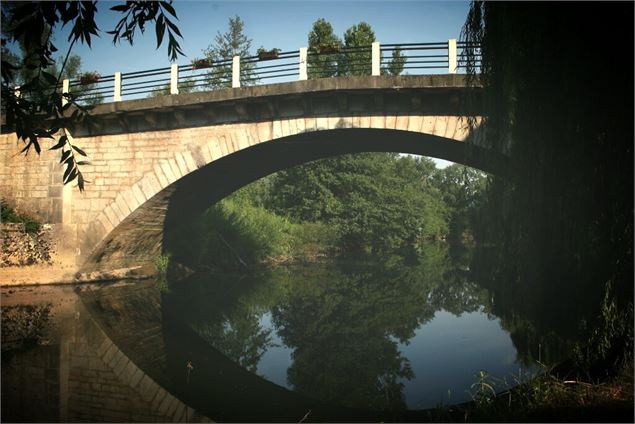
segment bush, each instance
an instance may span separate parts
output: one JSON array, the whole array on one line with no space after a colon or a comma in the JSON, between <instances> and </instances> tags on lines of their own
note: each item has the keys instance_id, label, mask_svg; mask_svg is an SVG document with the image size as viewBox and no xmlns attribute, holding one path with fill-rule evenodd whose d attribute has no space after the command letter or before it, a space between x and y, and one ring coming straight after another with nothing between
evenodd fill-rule
<instances>
[{"instance_id":1,"label":"bush","mask_svg":"<svg viewBox=\"0 0 635 424\"><path fill-rule=\"evenodd\" d=\"M6 201L0 199L0 222L5 223L20 223L24 224L25 230L27 233L34 234L38 233L40 231L42 224L37 220L27 215L18 213L12 208L9 205Z\"/></svg>"}]
</instances>

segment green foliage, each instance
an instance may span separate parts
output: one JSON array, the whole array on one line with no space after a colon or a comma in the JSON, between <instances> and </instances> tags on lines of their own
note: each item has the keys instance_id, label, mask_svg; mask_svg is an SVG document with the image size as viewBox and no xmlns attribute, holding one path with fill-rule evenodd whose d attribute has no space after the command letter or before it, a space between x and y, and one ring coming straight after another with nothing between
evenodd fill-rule
<instances>
[{"instance_id":1,"label":"green foliage","mask_svg":"<svg viewBox=\"0 0 635 424\"><path fill-rule=\"evenodd\" d=\"M155 267L157 271L161 276L165 276L167 273L168 268L170 263L171 255L168 251L167 253L159 255L154 261Z\"/></svg>"},{"instance_id":2,"label":"green foliage","mask_svg":"<svg viewBox=\"0 0 635 424\"><path fill-rule=\"evenodd\" d=\"M42 225L40 221L30 216L25 214L21 214L17 212L4 200L0 199L0 223L20 223L24 224L25 230L27 233L34 234L38 233L40 230Z\"/></svg>"},{"instance_id":3,"label":"green foliage","mask_svg":"<svg viewBox=\"0 0 635 424\"><path fill-rule=\"evenodd\" d=\"M385 153L364 153L355 155L345 155L313 162L277 173L272 184L272 195L268 206L275 214L284 214L295 222L321 222L334 226L340 235L340 247L346 251L357 251L367 249L377 252L415 245L423 239L445 234L447 230L447 210L437 190L427 184L427 180L434 167L428 159L405 157Z\"/></svg>"},{"instance_id":4,"label":"green foliage","mask_svg":"<svg viewBox=\"0 0 635 424\"><path fill-rule=\"evenodd\" d=\"M632 359L633 349L633 304L629 303L624 312L619 310L612 288L612 284L609 280L606 285L603 300L601 306L599 318L592 328L587 340L582 344L578 344L574 351L574 358L579 368L587 372L591 372L599 367L611 373L617 370L625 360Z\"/></svg>"},{"instance_id":5,"label":"green foliage","mask_svg":"<svg viewBox=\"0 0 635 424\"><path fill-rule=\"evenodd\" d=\"M481 73L471 66L472 80L479 79L484 85L482 115L486 116L484 140L487 146L509 154L509 172L504 179L492 179L482 214L487 241L500 248L493 270L505 298L521 300L517 312L527 317L546 314L554 322L583 319L578 312L572 317L561 317L559 301L576 305L573 311L599 311L604 283L612 280L617 309L624 320L633 297L633 95L633 3L580 4L574 11L562 4L558 5L477 1L472 3L463 34L463 40L481 45L482 57ZM628 56L625 65L616 69L609 60L588 60L588 52L602 52L602 58ZM612 22L598 30L590 30L582 22ZM607 88L607 81L620 90ZM632 341L632 332L625 336Z\"/></svg>"},{"instance_id":6,"label":"green foliage","mask_svg":"<svg viewBox=\"0 0 635 424\"><path fill-rule=\"evenodd\" d=\"M6 125L16 132L18 139L25 143L21 153L28 154L31 148L41 153L41 139L53 139L59 131L79 124L86 114L91 101L83 101L72 95L62 95L58 88L73 47L78 42L91 46L92 37L98 34L96 20L97 2L56 1L52 2L5 2L1 5L3 42L21 45L27 54L21 63L16 63L15 56L4 54L8 49L2 49L2 85L1 96ZM110 8L125 15L108 34L112 34L114 44L123 39L132 44L136 30L144 32L147 23L151 22L155 24L157 47L161 45L167 28L168 39L168 53L173 61L182 53L177 38L182 36L171 18L176 19L176 13L170 1L150 2L131 1ZM85 156L80 148L73 145L68 137L62 136L51 149L60 149L61 162L67 166L61 181L65 184L76 180L80 191L84 190L85 180L79 167L84 161L76 160L75 151ZM57 49L53 43L52 33L59 24L70 27L69 47L57 76L49 72L54 63L53 56ZM29 75L27 80L20 83L20 97L14 89L18 74Z\"/></svg>"},{"instance_id":7,"label":"green foliage","mask_svg":"<svg viewBox=\"0 0 635 424\"><path fill-rule=\"evenodd\" d=\"M407 58L402 55L402 51L398 46L392 53L392 57L391 61L386 68L382 69L382 73L395 76L399 75L402 73L407 60Z\"/></svg>"},{"instance_id":8,"label":"green foliage","mask_svg":"<svg viewBox=\"0 0 635 424\"><path fill-rule=\"evenodd\" d=\"M233 56L241 56L240 77L241 86L254 85L257 81L255 74L255 64L247 60L253 54L250 52L252 40L244 34L244 23L239 16L229 18L228 28L227 32L223 33L218 32L214 40L214 44L210 44L203 52L206 58L211 61L213 66L210 70L206 79L206 83L212 88L218 88L231 87L232 81L232 60ZM217 62L227 63L218 67Z\"/></svg>"},{"instance_id":9,"label":"green foliage","mask_svg":"<svg viewBox=\"0 0 635 424\"><path fill-rule=\"evenodd\" d=\"M492 377L484 370L480 370L476 377L476 382L471 385L470 390L470 394L474 402L480 407L484 405L489 404L496 398L496 392L495 388L496 383Z\"/></svg>"},{"instance_id":10,"label":"green foliage","mask_svg":"<svg viewBox=\"0 0 635 424\"><path fill-rule=\"evenodd\" d=\"M308 78L310 79L337 76L338 70L338 54L320 54L321 47L330 47L336 50L342 49L342 41L335 35L331 24L321 17L313 25L308 37L308 49L307 68Z\"/></svg>"},{"instance_id":11,"label":"green foliage","mask_svg":"<svg viewBox=\"0 0 635 424\"><path fill-rule=\"evenodd\" d=\"M372 66L372 54L371 47L372 43L376 41L374 32L369 24L361 21L358 25L354 25L345 31L344 38L344 47L352 50L344 55L340 64L340 75L354 76L365 75L370 75Z\"/></svg>"},{"instance_id":12,"label":"green foliage","mask_svg":"<svg viewBox=\"0 0 635 424\"><path fill-rule=\"evenodd\" d=\"M482 172L459 164L453 164L435 173L432 178L434 186L442 193L443 200L450 210L450 235L454 238L459 239L465 237L473 228L477 228L479 223L478 215L485 201L484 197L486 192L487 184L487 178Z\"/></svg>"},{"instance_id":13,"label":"green foliage","mask_svg":"<svg viewBox=\"0 0 635 424\"><path fill-rule=\"evenodd\" d=\"M179 82L178 86L179 94L185 93L189 93L193 92L197 90L196 82L193 78L189 77ZM156 97L160 97L170 95L171 88L170 84L166 84L160 88L156 89L149 93L147 97L151 98Z\"/></svg>"},{"instance_id":14,"label":"green foliage","mask_svg":"<svg viewBox=\"0 0 635 424\"><path fill-rule=\"evenodd\" d=\"M376 41L375 34L371 26L363 21L347 29L344 34L343 41L334 34L331 24L321 17L313 25L308 37L308 75L309 79L339 76L351 76L370 75L372 70L372 43ZM397 48L393 53L391 61L383 71L392 75L399 75L403 70L406 59Z\"/></svg>"}]
</instances>

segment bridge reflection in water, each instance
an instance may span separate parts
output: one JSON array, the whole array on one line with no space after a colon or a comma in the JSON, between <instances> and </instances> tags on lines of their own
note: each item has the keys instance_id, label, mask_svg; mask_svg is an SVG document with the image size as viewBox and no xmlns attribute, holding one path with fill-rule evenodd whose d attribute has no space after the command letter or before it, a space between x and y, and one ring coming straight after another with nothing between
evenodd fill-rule
<instances>
[{"instance_id":1,"label":"bridge reflection in water","mask_svg":"<svg viewBox=\"0 0 635 424\"><path fill-rule=\"evenodd\" d=\"M113 342L89 313L80 298L83 292L92 292L96 287L84 286L79 291L80 297L70 288L51 287L39 289L22 288L12 289L4 288L2 292L3 308L19 307L25 300L31 306L35 297L42 297L34 304L51 304L51 327L44 330L43 343L33 349L6 350L8 334L3 334L2 381L2 422L211 422L207 418L186 405L166 390ZM137 363L145 365L149 361L155 371L165 368L165 358L160 325L160 318L152 308L145 308L143 318L129 323L138 327L131 332L129 327L119 329L137 339L138 346L137 352L144 349L148 359ZM157 300L156 290L148 290L148 283L126 288L129 298L135 299L135 294L143 295L145 307ZM91 307L105 308L114 315L131 310L114 297L105 296L101 301ZM105 287L103 293L117 292L123 287L119 285Z\"/></svg>"}]
</instances>

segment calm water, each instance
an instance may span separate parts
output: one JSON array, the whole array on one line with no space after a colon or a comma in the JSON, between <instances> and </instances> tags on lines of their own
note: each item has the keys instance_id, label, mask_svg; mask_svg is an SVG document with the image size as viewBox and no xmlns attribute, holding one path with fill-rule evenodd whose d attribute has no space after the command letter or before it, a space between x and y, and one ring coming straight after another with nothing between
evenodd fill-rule
<instances>
[{"instance_id":1,"label":"calm water","mask_svg":"<svg viewBox=\"0 0 635 424\"><path fill-rule=\"evenodd\" d=\"M471 400L479 371L487 371L490 381L501 391L540 371L535 361L556 362L565 356L567 344L555 333L546 332L497 299L497 291L483 288L471 266L473 259L468 251L452 255L444 245L430 245L418 254L283 267L250 275L198 274L181 281L139 281L65 288L3 289L2 421L204 421L209 418L221 421L300 421L308 412L307 421L418 420L417 410ZM28 341L15 336L34 330L20 327L21 322L42 322L37 336ZM39 310L25 310L24 305L40 306ZM177 398L170 404L166 392ZM48 319L32 319L38 313Z\"/></svg>"}]
</instances>

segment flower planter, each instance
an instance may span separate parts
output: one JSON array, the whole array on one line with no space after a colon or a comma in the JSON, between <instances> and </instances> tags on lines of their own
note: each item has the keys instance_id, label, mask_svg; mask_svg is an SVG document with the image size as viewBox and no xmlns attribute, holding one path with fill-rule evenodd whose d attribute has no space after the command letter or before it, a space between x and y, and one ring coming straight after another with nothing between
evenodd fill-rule
<instances>
[{"instance_id":1,"label":"flower planter","mask_svg":"<svg viewBox=\"0 0 635 424\"><path fill-rule=\"evenodd\" d=\"M192 68L193 70L200 69L208 68L212 66L212 62L210 60L204 59L198 59L200 60L196 60L192 61Z\"/></svg>"},{"instance_id":2,"label":"flower planter","mask_svg":"<svg viewBox=\"0 0 635 424\"><path fill-rule=\"evenodd\" d=\"M264 60L270 60L278 58L279 55L278 52L274 51L267 51L265 52L259 52L258 54L259 60L263 61Z\"/></svg>"},{"instance_id":3,"label":"flower planter","mask_svg":"<svg viewBox=\"0 0 635 424\"><path fill-rule=\"evenodd\" d=\"M88 73L80 76L79 80L80 84L84 85L97 83L100 79L101 75L97 73Z\"/></svg>"},{"instance_id":4,"label":"flower planter","mask_svg":"<svg viewBox=\"0 0 635 424\"><path fill-rule=\"evenodd\" d=\"M319 49L320 54L328 54L339 53L340 51L340 47L338 46L320 46Z\"/></svg>"}]
</instances>

